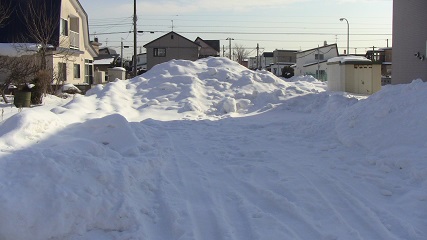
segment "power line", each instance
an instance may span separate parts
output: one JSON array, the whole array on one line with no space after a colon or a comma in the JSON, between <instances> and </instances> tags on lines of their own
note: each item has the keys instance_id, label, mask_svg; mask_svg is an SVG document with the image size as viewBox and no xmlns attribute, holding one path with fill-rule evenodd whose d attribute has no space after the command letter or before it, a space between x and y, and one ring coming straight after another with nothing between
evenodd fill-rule
<instances>
[{"instance_id":1,"label":"power line","mask_svg":"<svg viewBox=\"0 0 427 240\"><path fill-rule=\"evenodd\" d=\"M229 32L223 31L225 32L217 31L218 32L210 31L180 31L180 33L195 34L228 34L249 35L330 35L330 36L334 35L343 36L347 36L347 34L326 33L322 32ZM390 36L393 34L385 33L353 33L352 36ZM101 35L112 34L129 33L127 32L122 31L120 32L108 32L89 34L92 35ZM148 32L167 33L171 31L154 31L148 30L150 31L145 31L143 32Z\"/></svg>"}]
</instances>

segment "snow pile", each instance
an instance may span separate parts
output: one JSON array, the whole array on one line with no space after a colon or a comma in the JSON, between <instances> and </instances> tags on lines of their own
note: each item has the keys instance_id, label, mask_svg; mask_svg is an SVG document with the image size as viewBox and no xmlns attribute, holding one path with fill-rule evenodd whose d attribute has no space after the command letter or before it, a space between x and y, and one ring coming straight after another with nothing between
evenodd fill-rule
<instances>
[{"instance_id":1,"label":"snow pile","mask_svg":"<svg viewBox=\"0 0 427 240\"><path fill-rule=\"evenodd\" d=\"M396 86L385 86L381 91L345 110L337 121L336 130L340 140L347 145L351 146L356 145L362 146L371 150L376 151L386 148L393 148L405 146L409 146L417 148L427 147L427 132L419 129L427 122L427 108L423 105L427 100L427 84L419 80L415 80L411 84Z\"/></svg>"},{"instance_id":2,"label":"snow pile","mask_svg":"<svg viewBox=\"0 0 427 240\"><path fill-rule=\"evenodd\" d=\"M325 84L311 77L295 77L286 81L264 71L254 72L224 58L209 58L194 62L177 60L158 65L139 77L96 86L85 96L79 95L67 100L47 96L45 105L21 110L3 104L4 119L0 126L0 240L50 239L82 240L127 239L357 239L425 239L427 220L427 135L424 127L427 117L426 98L427 84L419 80L407 85L389 86L369 97L357 98L347 94L326 92Z\"/></svg>"},{"instance_id":3,"label":"snow pile","mask_svg":"<svg viewBox=\"0 0 427 240\"><path fill-rule=\"evenodd\" d=\"M247 113L259 111L269 104L278 103L289 95L307 93L313 89L300 89L297 85L292 85L266 71L256 72L247 69L237 63L224 58L207 58L195 62L183 60L175 60L155 66L151 71L131 80L111 83L104 88L100 86L87 92L88 96L95 95L103 101L111 103L118 102L119 95L129 96L127 103L131 108L146 111L156 110L167 106L167 110L179 113L186 113L191 116L206 115L222 115L226 113Z\"/></svg>"}]
</instances>

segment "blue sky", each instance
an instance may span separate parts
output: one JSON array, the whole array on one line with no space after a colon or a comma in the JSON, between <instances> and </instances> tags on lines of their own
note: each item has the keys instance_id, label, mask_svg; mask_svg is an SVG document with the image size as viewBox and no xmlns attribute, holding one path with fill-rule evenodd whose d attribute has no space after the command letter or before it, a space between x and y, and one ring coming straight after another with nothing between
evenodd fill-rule
<instances>
[{"instance_id":1,"label":"blue sky","mask_svg":"<svg viewBox=\"0 0 427 240\"><path fill-rule=\"evenodd\" d=\"M347 47L347 23L338 20L345 17L350 23L350 53L363 53L373 46L378 47L386 47L389 38L389 46L392 47L392 0L269 0L265 1L253 0L156 0L137 0L138 31L147 31L138 35L138 45L141 46L154 39L172 30L172 21L174 31L194 41L198 36L205 40L218 39L227 53L229 42L225 39L233 37L232 46L236 43L245 47L255 56L256 43L260 44L261 51L271 51L275 49L304 50L314 48L325 43L337 43L341 54ZM133 0L120 1L114 0L79 0L89 16L90 34L96 34L103 46L114 47L119 53L121 37L127 45L133 46L133 35L128 33L132 28ZM133 49L125 49L125 57L130 57Z\"/></svg>"}]
</instances>

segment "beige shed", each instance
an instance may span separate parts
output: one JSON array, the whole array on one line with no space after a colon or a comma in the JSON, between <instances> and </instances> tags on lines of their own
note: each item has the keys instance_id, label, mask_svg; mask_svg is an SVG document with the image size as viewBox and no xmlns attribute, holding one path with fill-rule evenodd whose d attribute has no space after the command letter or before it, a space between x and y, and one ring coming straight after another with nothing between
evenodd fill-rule
<instances>
[{"instance_id":1,"label":"beige shed","mask_svg":"<svg viewBox=\"0 0 427 240\"><path fill-rule=\"evenodd\" d=\"M346 56L344 57L337 57L329 59L327 63L328 67L327 70L327 85L329 91L340 91L352 93L369 95L381 90L381 64L372 63L372 61L364 57L352 56Z\"/></svg>"},{"instance_id":2,"label":"beige shed","mask_svg":"<svg viewBox=\"0 0 427 240\"><path fill-rule=\"evenodd\" d=\"M126 78L126 69L125 69L121 67L115 67L113 68L108 68L108 78L110 82L115 81L115 79L125 80Z\"/></svg>"}]
</instances>

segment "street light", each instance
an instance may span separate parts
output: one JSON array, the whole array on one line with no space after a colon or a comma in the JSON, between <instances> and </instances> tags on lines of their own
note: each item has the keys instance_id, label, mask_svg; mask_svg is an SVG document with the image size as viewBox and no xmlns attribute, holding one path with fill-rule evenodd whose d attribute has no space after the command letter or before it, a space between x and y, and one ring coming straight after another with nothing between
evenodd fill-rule
<instances>
[{"instance_id":1,"label":"street light","mask_svg":"<svg viewBox=\"0 0 427 240\"><path fill-rule=\"evenodd\" d=\"M340 18L340 22L341 21L345 20L347 23L347 55L349 55L349 23L347 19L345 18Z\"/></svg>"},{"instance_id":2,"label":"street light","mask_svg":"<svg viewBox=\"0 0 427 240\"><path fill-rule=\"evenodd\" d=\"M137 7L136 0L134 0L134 11L133 20L133 24L134 30L133 28L134 38L134 45L133 62L133 77L136 77L137 75L137 64L136 60L137 56Z\"/></svg>"},{"instance_id":3,"label":"street light","mask_svg":"<svg viewBox=\"0 0 427 240\"><path fill-rule=\"evenodd\" d=\"M231 41L235 39L232 38L228 38L225 40L229 40L229 58L232 59L231 50Z\"/></svg>"}]
</instances>

